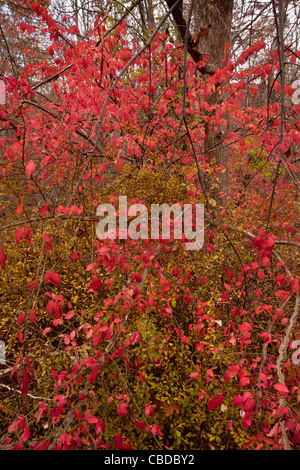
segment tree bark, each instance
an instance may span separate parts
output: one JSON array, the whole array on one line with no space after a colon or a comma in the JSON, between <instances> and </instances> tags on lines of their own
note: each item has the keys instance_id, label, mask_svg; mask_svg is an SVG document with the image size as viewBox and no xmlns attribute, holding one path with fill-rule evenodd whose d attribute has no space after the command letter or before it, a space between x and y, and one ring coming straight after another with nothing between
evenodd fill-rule
<instances>
[{"instance_id":1,"label":"tree bark","mask_svg":"<svg viewBox=\"0 0 300 470\"><path fill-rule=\"evenodd\" d=\"M224 57L225 44L230 41L231 37L232 17L234 0L194 0L193 14L194 28L194 37L191 33L186 31L186 24L183 13L182 6L182 2L173 10L172 15L183 41L188 33L188 51L195 62L197 63L202 59L204 55L209 55L209 62L204 66L199 68L205 79L214 74L217 68L221 67ZM224 147L224 143L227 133L225 129L207 124L205 126L205 153L210 163L214 162L215 166L222 166L226 167L223 173L218 173L218 186L212 185L212 178L206 178L204 183L206 192L219 204L224 206L229 188L229 174L226 166L229 162L229 147ZM222 101L222 97L216 91L212 94L207 96L206 100L210 106L218 106ZM171 8L175 0L166 0L168 7Z\"/></svg>"},{"instance_id":2,"label":"tree bark","mask_svg":"<svg viewBox=\"0 0 300 470\"><path fill-rule=\"evenodd\" d=\"M209 54L209 63L213 69L221 68L225 56L224 52L226 43L230 42L231 36L232 16L234 0L195 0L194 11L194 21L195 35L199 37L198 50ZM205 154L210 162L217 166L223 166L227 168L222 172L218 173L218 185L213 185L210 178L205 179L205 186L208 193L218 204L225 205L229 189L229 173L227 167L229 161L230 151L229 147L224 147L224 143L228 130L207 122L205 125ZM207 96L207 101L210 106L218 106L222 101L222 96L218 94L217 89L214 93Z\"/></svg>"},{"instance_id":3,"label":"tree bark","mask_svg":"<svg viewBox=\"0 0 300 470\"><path fill-rule=\"evenodd\" d=\"M139 5L139 11L141 19L143 30L150 30L152 31L155 27L154 13L152 0L143 0Z\"/></svg>"}]
</instances>

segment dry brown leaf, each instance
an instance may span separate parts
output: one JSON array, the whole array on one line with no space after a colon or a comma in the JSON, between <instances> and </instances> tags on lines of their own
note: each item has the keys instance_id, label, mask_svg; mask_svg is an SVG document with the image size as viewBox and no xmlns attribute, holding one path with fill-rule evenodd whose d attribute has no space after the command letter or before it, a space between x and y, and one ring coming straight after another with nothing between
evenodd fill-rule
<instances>
[{"instance_id":1,"label":"dry brown leaf","mask_svg":"<svg viewBox=\"0 0 300 470\"><path fill-rule=\"evenodd\" d=\"M167 408L165 415L166 417L171 416L174 412L175 411L178 415L180 411L180 407L178 405L174 404L170 404Z\"/></svg>"}]
</instances>

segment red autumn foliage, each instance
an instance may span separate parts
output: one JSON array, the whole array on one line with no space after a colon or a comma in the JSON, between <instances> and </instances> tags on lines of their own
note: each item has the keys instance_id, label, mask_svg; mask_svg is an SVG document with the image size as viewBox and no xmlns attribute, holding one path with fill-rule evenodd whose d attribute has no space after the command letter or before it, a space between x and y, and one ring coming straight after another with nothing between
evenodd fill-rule
<instances>
[{"instance_id":1,"label":"red autumn foliage","mask_svg":"<svg viewBox=\"0 0 300 470\"><path fill-rule=\"evenodd\" d=\"M4 202L9 212L1 230L0 264L4 288L3 340L7 341L12 366L9 386L21 397L5 416L0 445L16 449L106 449L129 450L141 448L212 448L209 446L274 449L299 448L299 365L292 360L293 342L299 333L299 265L298 260L300 216L297 191L286 174L299 171L287 152L300 142L299 107L291 102L291 89L275 78L274 93L283 92L290 118L282 123L281 102L256 105L257 85L280 66L280 57L268 57L269 62L245 67L249 58L263 52L267 45L262 39L240 54L236 64L226 47L229 59L209 77L198 77L205 60L197 64L190 58L185 58L183 45L174 45L166 33L157 34L147 49L127 41L125 20L108 34L108 26L97 22L89 38L82 38L76 25L67 19L56 23L44 7L32 2L31 8L42 22L51 42L48 59L26 65L18 77L5 77L8 105L0 105L1 130L7 131L7 139L0 139L1 159L0 184L6 187ZM115 207L118 223L123 217L117 198L126 192L129 205L164 201L205 205L205 244L197 253L185 249L187 238L122 238L96 238L96 209L102 203ZM214 188L226 169L209 158L202 139L206 128L226 131L225 145L231 148L230 187L225 208L206 193L201 181L210 178ZM214 92L223 96L222 102L213 106L208 99ZM33 27L23 22L18 26L24 34L34 33ZM30 400L37 400L28 420L27 416ZM290 172L277 171L285 159ZM182 65L186 59L186 76L182 78ZM292 53L286 48L286 60Z\"/></svg>"}]
</instances>

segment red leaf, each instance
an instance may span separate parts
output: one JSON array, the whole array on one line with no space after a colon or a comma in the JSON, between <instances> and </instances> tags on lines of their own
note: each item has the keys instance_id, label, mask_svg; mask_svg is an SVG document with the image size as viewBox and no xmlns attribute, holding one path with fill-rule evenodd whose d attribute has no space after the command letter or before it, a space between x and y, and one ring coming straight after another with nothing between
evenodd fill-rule
<instances>
[{"instance_id":1,"label":"red leaf","mask_svg":"<svg viewBox=\"0 0 300 470\"><path fill-rule=\"evenodd\" d=\"M101 332L98 332L94 333L91 339L92 342L94 346L97 346L99 344L103 337L103 333Z\"/></svg>"},{"instance_id":2,"label":"red leaf","mask_svg":"<svg viewBox=\"0 0 300 470\"><path fill-rule=\"evenodd\" d=\"M25 312L22 312L17 318L17 322L20 326L24 321L26 316Z\"/></svg>"},{"instance_id":3,"label":"red leaf","mask_svg":"<svg viewBox=\"0 0 300 470\"><path fill-rule=\"evenodd\" d=\"M151 430L151 431L154 437L157 434L161 436L163 436L163 434L161 430L158 425L149 425L151 426L147 426L146 430L152 429Z\"/></svg>"},{"instance_id":4,"label":"red leaf","mask_svg":"<svg viewBox=\"0 0 300 470\"><path fill-rule=\"evenodd\" d=\"M209 411L218 407L223 403L223 396L222 392L217 396L208 401L207 408L208 412Z\"/></svg>"},{"instance_id":5,"label":"red leaf","mask_svg":"<svg viewBox=\"0 0 300 470\"><path fill-rule=\"evenodd\" d=\"M241 386L245 386L249 385L250 381L250 379L246 376L244 375L240 377L239 381L239 385Z\"/></svg>"},{"instance_id":6,"label":"red leaf","mask_svg":"<svg viewBox=\"0 0 300 470\"><path fill-rule=\"evenodd\" d=\"M17 229L15 235L15 239L17 242L18 244L21 241L25 234L25 227L21 227Z\"/></svg>"},{"instance_id":7,"label":"red leaf","mask_svg":"<svg viewBox=\"0 0 300 470\"><path fill-rule=\"evenodd\" d=\"M80 413L77 409L73 409L75 410L73 411L75 416L78 420L81 420L82 419L82 415Z\"/></svg>"},{"instance_id":8,"label":"red leaf","mask_svg":"<svg viewBox=\"0 0 300 470\"><path fill-rule=\"evenodd\" d=\"M71 311L67 312L66 316L65 314L65 319L70 319L74 316L75 312L73 310L69 310Z\"/></svg>"},{"instance_id":9,"label":"red leaf","mask_svg":"<svg viewBox=\"0 0 300 470\"><path fill-rule=\"evenodd\" d=\"M21 392L23 396L26 396L28 392L29 382L29 376L27 372L25 371L23 371L23 378L22 383Z\"/></svg>"},{"instance_id":10,"label":"red leaf","mask_svg":"<svg viewBox=\"0 0 300 470\"><path fill-rule=\"evenodd\" d=\"M44 336L49 332L52 331L52 328L48 327L44 329L42 333L43 337Z\"/></svg>"},{"instance_id":11,"label":"red leaf","mask_svg":"<svg viewBox=\"0 0 300 470\"><path fill-rule=\"evenodd\" d=\"M17 425L17 428L20 430L24 430L26 426L26 419L22 416L24 415L21 415L19 416L20 420Z\"/></svg>"},{"instance_id":12,"label":"red leaf","mask_svg":"<svg viewBox=\"0 0 300 470\"><path fill-rule=\"evenodd\" d=\"M190 339L184 335L180 335L182 336L180 338L183 343L189 343Z\"/></svg>"},{"instance_id":13,"label":"red leaf","mask_svg":"<svg viewBox=\"0 0 300 470\"><path fill-rule=\"evenodd\" d=\"M88 409L85 411L84 418L85 420L91 424L95 424L98 423L98 418L96 416L92 415L92 413L90 409Z\"/></svg>"},{"instance_id":14,"label":"red leaf","mask_svg":"<svg viewBox=\"0 0 300 470\"><path fill-rule=\"evenodd\" d=\"M255 407L255 402L253 398L252 397L252 393L250 392L244 392L242 400L242 409L247 412L252 411Z\"/></svg>"},{"instance_id":15,"label":"red leaf","mask_svg":"<svg viewBox=\"0 0 300 470\"><path fill-rule=\"evenodd\" d=\"M4 253L2 248L0 246L0 265L3 269L5 267L6 259L6 257Z\"/></svg>"},{"instance_id":16,"label":"red leaf","mask_svg":"<svg viewBox=\"0 0 300 470\"><path fill-rule=\"evenodd\" d=\"M273 250L273 249L275 245L275 241L271 238L267 238L264 244L264 247L269 250Z\"/></svg>"},{"instance_id":17,"label":"red leaf","mask_svg":"<svg viewBox=\"0 0 300 470\"><path fill-rule=\"evenodd\" d=\"M131 278L134 282L134 280L138 282L139 283L143 282L142 281L142 275L138 272L134 272L131 274Z\"/></svg>"},{"instance_id":18,"label":"red leaf","mask_svg":"<svg viewBox=\"0 0 300 470\"><path fill-rule=\"evenodd\" d=\"M24 204L20 204L15 210L16 214L18 215L23 212L24 206Z\"/></svg>"},{"instance_id":19,"label":"red leaf","mask_svg":"<svg viewBox=\"0 0 300 470\"><path fill-rule=\"evenodd\" d=\"M172 272L173 276L178 276L180 273L178 267L173 267Z\"/></svg>"},{"instance_id":20,"label":"red leaf","mask_svg":"<svg viewBox=\"0 0 300 470\"><path fill-rule=\"evenodd\" d=\"M161 106L161 107L158 112L160 116L161 115L162 116L166 114L167 112L167 107L168 106L165 105Z\"/></svg>"},{"instance_id":21,"label":"red leaf","mask_svg":"<svg viewBox=\"0 0 300 470\"><path fill-rule=\"evenodd\" d=\"M20 26L19 27L21 32L24 33L27 29L27 24L25 22L21 22Z\"/></svg>"},{"instance_id":22,"label":"red leaf","mask_svg":"<svg viewBox=\"0 0 300 470\"><path fill-rule=\"evenodd\" d=\"M227 373L228 371L229 376L236 376L240 368L239 365L233 365L229 367Z\"/></svg>"},{"instance_id":23,"label":"red leaf","mask_svg":"<svg viewBox=\"0 0 300 470\"><path fill-rule=\"evenodd\" d=\"M95 275L91 280L89 286L90 284L91 289L95 290L99 290L101 288L102 284L98 277Z\"/></svg>"},{"instance_id":24,"label":"red leaf","mask_svg":"<svg viewBox=\"0 0 300 470\"><path fill-rule=\"evenodd\" d=\"M299 422L296 426L294 433L294 438L293 436L294 442L294 444L300 444L300 424Z\"/></svg>"},{"instance_id":25,"label":"red leaf","mask_svg":"<svg viewBox=\"0 0 300 470\"><path fill-rule=\"evenodd\" d=\"M24 442L28 440L31 434L29 429L30 428L26 427L24 432L21 434L20 439L21 442Z\"/></svg>"},{"instance_id":26,"label":"red leaf","mask_svg":"<svg viewBox=\"0 0 300 470\"><path fill-rule=\"evenodd\" d=\"M116 163L116 170L118 173L122 170L124 163L123 159L121 158L119 158Z\"/></svg>"},{"instance_id":27,"label":"red leaf","mask_svg":"<svg viewBox=\"0 0 300 470\"><path fill-rule=\"evenodd\" d=\"M30 322L33 323L34 323L34 322L36 318L36 314L34 310L31 310L29 317Z\"/></svg>"},{"instance_id":28,"label":"red leaf","mask_svg":"<svg viewBox=\"0 0 300 470\"><path fill-rule=\"evenodd\" d=\"M40 214L41 216L45 216L47 213L48 208L48 204L47 203L41 207L40 210Z\"/></svg>"},{"instance_id":29,"label":"red leaf","mask_svg":"<svg viewBox=\"0 0 300 470\"><path fill-rule=\"evenodd\" d=\"M31 231L32 230L28 229L26 231L26 243L29 244L30 244L31 238Z\"/></svg>"},{"instance_id":30,"label":"red leaf","mask_svg":"<svg viewBox=\"0 0 300 470\"><path fill-rule=\"evenodd\" d=\"M31 9L36 12L39 17L41 13L41 9L39 5L35 2L33 4L32 2Z\"/></svg>"},{"instance_id":31,"label":"red leaf","mask_svg":"<svg viewBox=\"0 0 300 470\"><path fill-rule=\"evenodd\" d=\"M280 393L285 395L289 393L289 391L286 385L279 383L277 384L275 384L274 387L279 393L280 391Z\"/></svg>"},{"instance_id":32,"label":"red leaf","mask_svg":"<svg viewBox=\"0 0 300 470\"><path fill-rule=\"evenodd\" d=\"M50 270L46 272L45 277L45 282L49 283L50 281L53 285L57 286L61 283L61 279L59 275L55 272Z\"/></svg>"},{"instance_id":33,"label":"red leaf","mask_svg":"<svg viewBox=\"0 0 300 470\"><path fill-rule=\"evenodd\" d=\"M100 420L96 425L96 429L95 429L97 434L103 433L105 430L105 424L104 420Z\"/></svg>"},{"instance_id":34,"label":"red leaf","mask_svg":"<svg viewBox=\"0 0 300 470\"><path fill-rule=\"evenodd\" d=\"M297 292L299 288L298 281L298 279L293 279L290 281L290 285L292 292L293 293Z\"/></svg>"},{"instance_id":35,"label":"red leaf","mask_svg":"<svg viewBox=\"0 0 300 470\"><path fill-rule=\"evenodd\" d=\"M129 439L124 436L119 436L121 435L116 434L114 440L115 448L116 446L117 450L132 450L133 448L131 444Z\"/></svg>"},{"instance_id":36,"label":"red leaf","mask_svg":"<svg viewBox=\"0 0 300 470\"><path fill-rule=\"evenodd\" d=\"M189 374L189 377L194 378L198 377L199 375L199 373L197 372L193 372Z\"/></svg>"},{"instance_id":37,"label":"red leaf","mask_svg":"<svg viewBox=\"0 0 300 470\"><path fill-rule=\"evenodd\" d=\"M16 87L17 85L16 79L11 76L9 76L8 79L9 83L12 87Z\"/></svg>"},{"instance_id":38,"label":"red leaf","mask_svg":"<svg viewBox=\"0 0 300 470\"><path fill-rule=\"evenodd\" d=\"M88 265L86 269L87 272L93 269L97 269L99 267L97 263L92 263Z\"/></svg>"},{"instance_id":39,"label":"red leaf","mask_svg":"<svg viewBox=\"0 0 300 470\"><path fill-rule=\"evenodd\" d=\"M146 427L144 425L140 420L136 419L134 423L134 424L138 429L142 430Z\"/></svg>"},{"instance_id":40,"label":"red leaf","mask_svg":"<svg viewBox=\"0 0 300 470\"><path fill-rule=\"evenodd\" d=\"M119 405L118 403L117 409L117 413L118 413L121 418L122 416L122 418L126 416L127 412L127 408L128 404L126 403L120 403Z\"/></svg>"},{"instance_id":41,"label":"red leaf","mask_svg":"<svg viewBox=\"0 0 300 470\"><path fill-rule=\"evenodd\" d=\"M61 316L62 311L61 306L57 303L51 300L52 301L49 301L46 307L46 311L50 314L56 319L59 319Z\"/></svg>"},{"instance_id":42,"label":"red leaf","mask_svg":"<svg viewBox=\"0 0 300 470\"><path fill-rule=\"evenodd\" d=\"M17 420L13 421L13 423L8 426L8 432L10 433L15 431L17 427L19 429L24 429L20 423L23 421L25 422L25 426L26 426L26 422L23 415L19 415Z\"/></svg>"},{"instance_id":43,"label":"red leaf","mask_svg":"<svg viewBox=\"0 0 300 470\"><path fill-rule=\"evenodd\" d=\"M247 322L245 322L240 325L239 324L238 331L243 332L247 332L251 330L252 329L251 325Z\"/></svg>"},{"instance_id":44,"label":"red leaf","mask_svg":"<svg viewBox=\"0 0 300 470\"><path fill-rule=\"evenodd\" d=\"M35 165L33 161L31 160L27 163L25 171L28 177L29 179L30 177L34 172L35 170Z\"/></svg>"},{"instance_id":45,"label":"red leaf","mask_svg":"<svg viewBox=\"0 0 300 470\"><path fill-rule=\"evenodd\" d=\"M116 434L114 439L114 443L117 450L124 450L124 443L122 437L120 435Z\"/></svg>"},{"instance_id":46,"label":"red leaf","mask_svg":"<svg viewBox=\"0 0 300 470\"><path fill-rule=\"evenodd\" d=\"M265 73L268 75L270 75L272 68L271 64L266 64L263 68Z\"/></svg>"},{"instance_id":47,"label":"red leaf","mask_svg":"<svg viewBox=\"0 0 300 470\"><path fill-rule=\"evenodd\" d=\"M92 371L88 378L88 379L91 384L94 383L97 377L98 372L99 368L98 365L94 365L92 369Z\"/></svg>"},{"instance_id":48,"label":"red leaf","mask_svg":"<svg viewBox=\"0 0 300 470\"><path fill-rule=\"evenodd\" d=\"M234 406L238 406L242 403L242 399L240 395L235 395L233 398L233 400Z\"/></svg>"},{"instance_id":49,"label":"red leaf","mask_svg":"<svg viewBox=\"0 0 300 470\"><path fill-rule=\"evenodd\" d=\"M266 334L264 337L263 343L265 344L266 342L267 344L270 343L272 340L272 336L270 334Z\"/></svg>"},{"instance_id":50,"label":"red leaf","mask_svg":"<svg viewBox=\"0 0 300 470\"><path fill-rule=\"evenodd\" d=\"M31 374L33 374L32 366L31 368L31 363L28 357L26 355L25 358L27 365L29 374L33 375Z\"/></svg>"}]
</instances>

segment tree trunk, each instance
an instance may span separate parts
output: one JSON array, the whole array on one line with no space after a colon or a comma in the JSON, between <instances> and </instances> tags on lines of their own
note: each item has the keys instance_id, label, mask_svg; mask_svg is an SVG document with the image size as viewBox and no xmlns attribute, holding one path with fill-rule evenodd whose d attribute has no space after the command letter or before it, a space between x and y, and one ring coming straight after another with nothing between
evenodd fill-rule
<instances>
[{"instance_id":1,"label":"tree trunk","mask_svg":"<svg viewBox=\"0 0 300 470\"><path fill-rule=\"evenodd\" d=\"M185 41L187 33L187 49L194 61L197 63L206 55L210 57L209 62L204 66L199 67L198 69L205 79L213 75L218 67L221 67L225 54L224 55L225 44L230 41L231 37L232 17L234 0L194 0L193 12L194 32L194 37L190 31L186 31L187 27L183 12L183 2L179 2L178 6L173 10L172 15L179 32L182 40ZM216 126L216 122L214 126L207 124L205 127L205 152L208 159L211 163L215 161L215 166L226 166L229 162L229 148L223 146L228 130ZM218 174L218 188L214 185L211 178L206 178L205 185L206 192L220 205L225 205L229 187L229 177L228 170L226 167L224 172ZM219 105L222 101L222 96L215 92L211 95L208 95L206 99L210 106ZM176 0L165 0L169 8L173 7Z\"/></svg>"},{"instance_id":2,"label":"tree trunk","mask_svg":"<svg viewBox=\"0 0 300 470\"><path fill-rule=\"evenodd\" d=\"M212 0L208 2L205 0L195 0L194 11L194 23L195 35L199 37L198 50L202 56L206 52L209 56L209 63L211 68L215 69L221 66L224 59L224 52L225 44L230 41L231 35L232 15L234 0ZM209 161L214 162L216 166L226 166L229 162L229 148L223 146L228 130L220 127L212 126L210 123L205 125L205 152ZM227 168L224 172L218 173L219 182L217 187L213 186L211 181L206 178L205 185L207 192L217 203L222 205L226 204L226 198L229 188L229 176ZM207 97L208 104L212 106L220 104L222 100L222 96L215 92Z\"/></svg>"},{"instance_id":3,"label":"tree trunk","mask_svg":"<svg viewBox=\"0 0 300 470\"><path fill-rule=\"evenodd\" d=\"M145 3L147 15L147 19L148 27L151 31L155 28L154 11L152 0L145 0Z\"/></svg>"},{"instance_id":4,"label":"tree trunk","mask_svg":"<svg viewBox=\"0 0 300 470\"><path fill-rule=\"evenodd\" d=\"M153 30L155 27L154 13L152 0L143 0L139 5L139 11L141 19L143 30Z\"/></svg>"}]
</instances>

